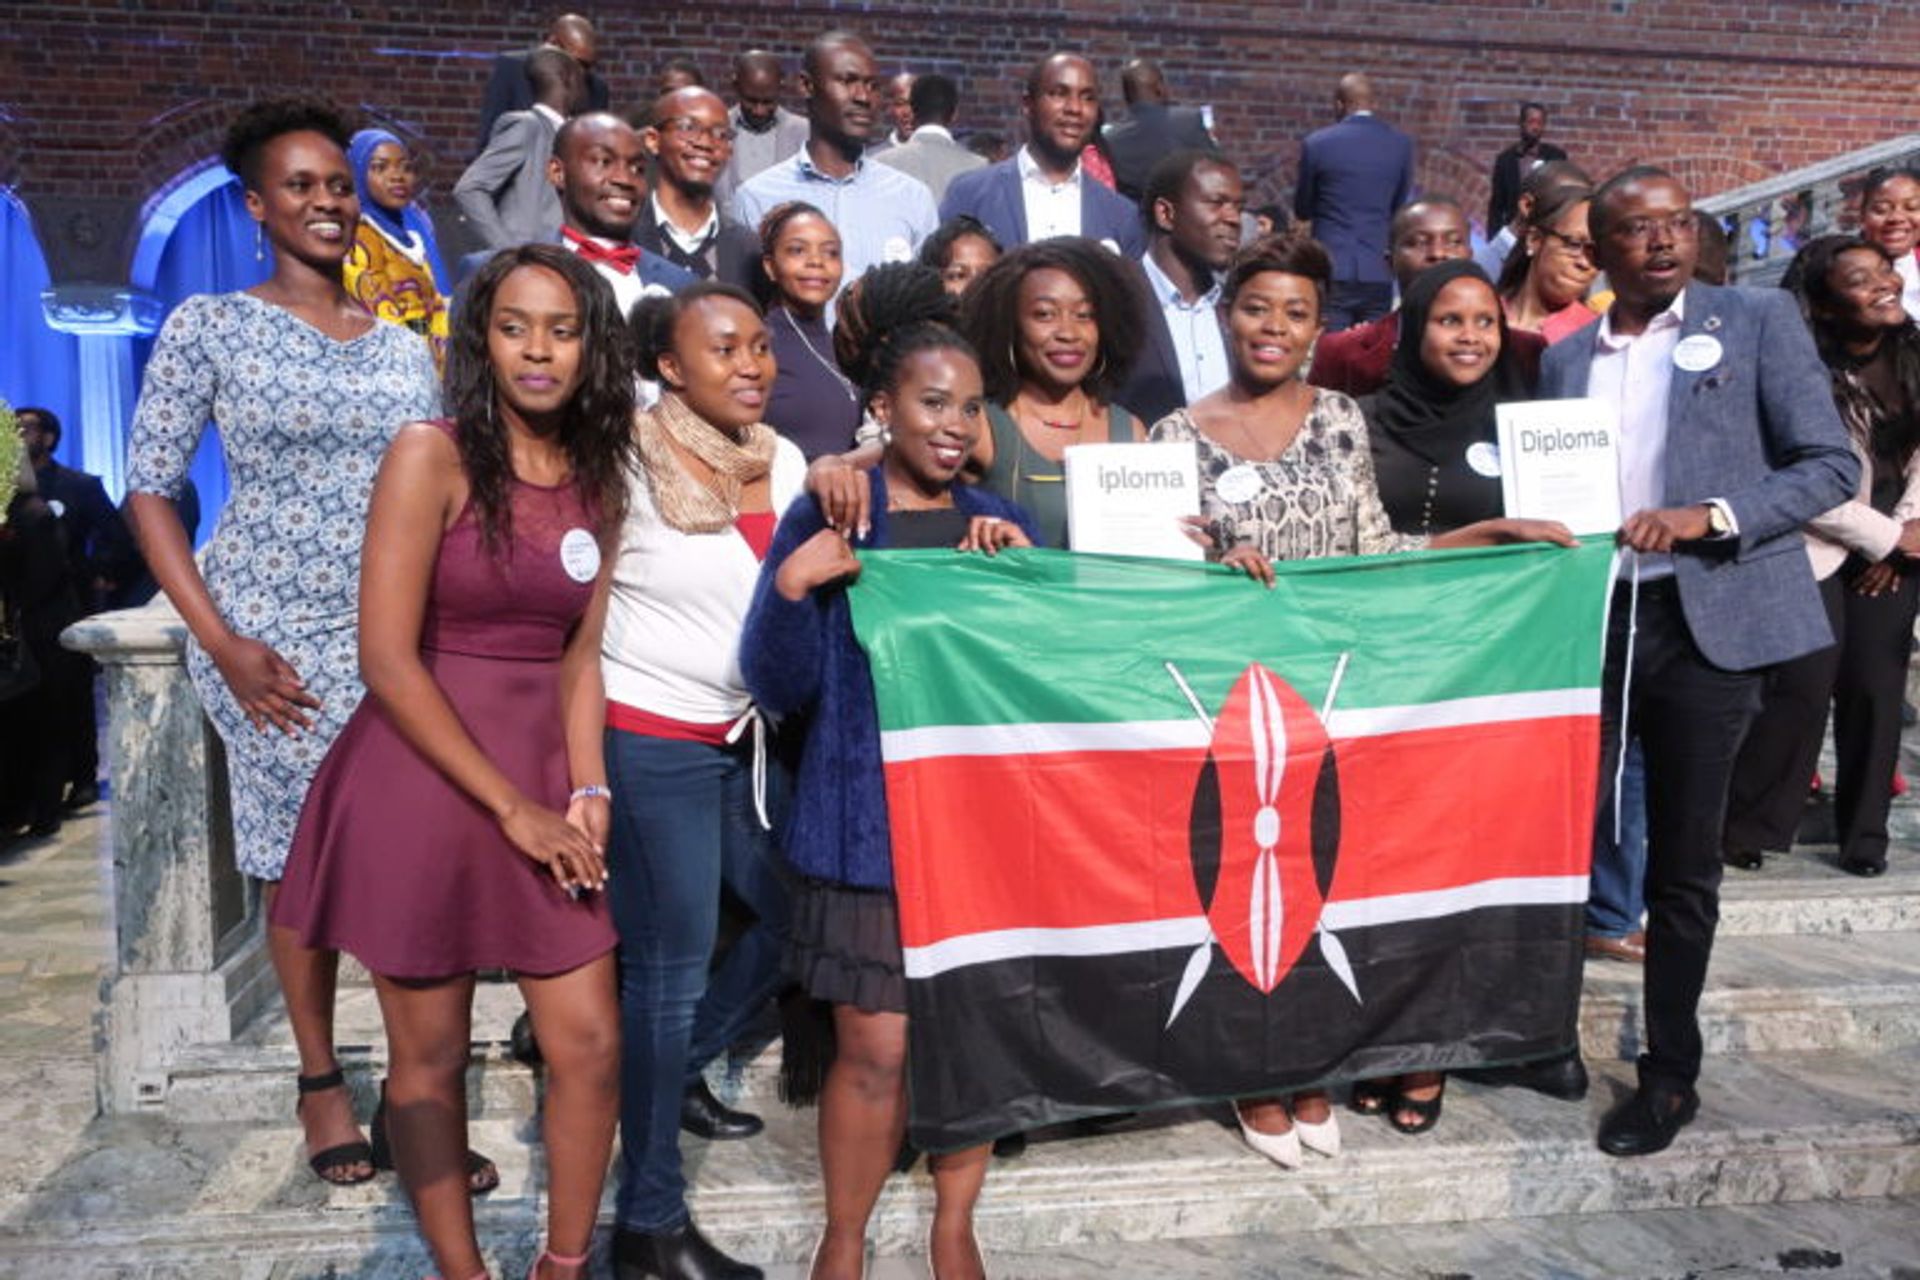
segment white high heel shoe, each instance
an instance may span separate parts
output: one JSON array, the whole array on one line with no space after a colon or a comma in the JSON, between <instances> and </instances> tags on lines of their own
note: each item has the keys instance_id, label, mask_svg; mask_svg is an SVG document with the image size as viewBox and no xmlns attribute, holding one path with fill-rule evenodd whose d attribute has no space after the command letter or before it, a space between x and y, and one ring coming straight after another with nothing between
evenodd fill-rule
<instances>
[{"instance_id":1,"label":"white high heel shoe","mask_svg":"<svg viewBox=\"0 0 1920 1280\"><path fill-rule=\"evenodd\" d=\"M1296 1114L1293 1118L1293 1133L1297 1135L1301 1146L1330 1158L1338 1156L1341 1150L1341 1136L1336 1115L1330 1110L1327 1120L1317 1123L1305 1122Z\"/></svg>"},{"instance_id":2,"label":"white high heel shoe","mask_svg":"<svg viewBox=\"0 0 1920 1280\"><path fill-rule=\"evenodd\" d=\"M1286 1169L1298 1169L1304 1161L1299 1121L1294 1121L1294 1127L1284 1134L1269 1134L1258 1131L1248 1124L1236 1102L1234 1110L1244 1139L1251 1148Z\"/></svg>"}]
</instances>

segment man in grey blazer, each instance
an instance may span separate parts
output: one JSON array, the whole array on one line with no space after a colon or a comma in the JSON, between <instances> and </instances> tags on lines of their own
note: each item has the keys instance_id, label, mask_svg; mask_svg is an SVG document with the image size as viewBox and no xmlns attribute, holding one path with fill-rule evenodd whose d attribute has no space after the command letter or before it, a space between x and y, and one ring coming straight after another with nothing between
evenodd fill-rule
<instances>
[{"instance_id":1,"label":"man in grey blazer","mask_svg":"<svg viewBox=\"0 0 1920 1280\"><path fill-rule=\"evenodd\" d=\"M1721 829L1732 766L1759 699L1764 669L1833 642L1799 533L1803 523L1853 496L1859 468L1830 397L1828 376L1791 299L1782 291L1738 291L1692 282L1698 234L1689 195L1677 180L1659 169L1638 166L1612 177L1595 192L1589 214L1598 262L1617 292L1607 315L1548 350L1542 365L1541 398L1593 396L1618 434L1623 545L1632 549L1610 613L1602 715L1602 821L1607 820L1623 713L1643 745L1648 785L1646 1032L1636 1093L1604 1118L1598 1134L1601 1150L1623 1157L1662 1150L1695 1114L1702 1049L1697 1013L1717 922ZM1639 581L1637 604L1630 599L1634 557Z\"/></svg>"},{"instance_id":2,"label":"man in grey blazer","mask_svg":"<svg viewBox=\"0 0 1920 1280\"><path fill-rule=\"evenodd\" d=\"M532 109L506 113L498 118L486 147L461 176L453 188L454 201L487 248L496 249L550 239L562 223L558 193L548 179L547 170L555 135L565 120L578 111L585 98L585 75L582 66L563 50L543 46L529 55L525 66L536 99Z\"/></svg>"},{"instance_id":3,"label":"man in grey blazer","mask_svg":"<svg viewBox=\"0 0 1920 1280\"><path fill-rule=\"evenodd\" d=\"M958 106L958 88L953 80L940 74L916 76L909 94L914 130L904 143L868 152L869 157L924 182L938 204L952 180L961 174L987 166L986 160L955 140L950 131Z\"/></svg>"}]
</instances>

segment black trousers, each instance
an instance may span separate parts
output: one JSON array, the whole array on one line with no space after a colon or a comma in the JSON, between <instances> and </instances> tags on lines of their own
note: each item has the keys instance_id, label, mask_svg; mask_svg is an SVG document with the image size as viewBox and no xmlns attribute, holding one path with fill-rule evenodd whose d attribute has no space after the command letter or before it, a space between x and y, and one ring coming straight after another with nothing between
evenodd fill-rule
<instances>
[{"instance_id":1,"label":"black trousers","mask_svg":"<svg viewBox=\"0 0 1920 1280\"><path fill-rule=\"evenodd\" d=\"M1642 741L1647 787L1648 852L1645 891L1648 915L1645 973L1646 1048L1638 1062L1642 1084L1691 1085L1698 1076L1703 1049L1696 1015L1718 921L1718 892L1722 868L1720 848L1729 785L1742 742L1760 704L1761 675L1723 670L1706 661L1692 639L1671 578L1641 584L1630 681L1627 677L1629 613L1628 586L1618 585L1610 615L1603 694L1601 814L1609 814L1623 711Z\"/></svg>"},{"instance_id":2,"label":"black trousers","mask_svg":"<svg viewBox=\"0 0 1920 1280\"><path fill-rule=\"evenodd\" d=\"M1742 748L1730 790L1723 848L1732 854L1789 850L1803 812L1818 758L1844 646L1836 644L1770 668L1763 677L1762 707ZM1836 572L1819 583L1822 601L1837 640L1844 634L1842 574Z\"/></svg>"},{"instance_id":3,"label":"black trousers","mask_svg":"<svg viewBox=\"0 0 1920 1280\"><path fill-rule=\"evenodd\" d=\"M1832 694L1837 772L1834 797L1840 861L1855 864L1883 864L1886 860L1892 779L1898 764L1905 688L1916 610L1920 603L1920 574L1902 573L1894 590L1879 597L1866 597L1848 587L1842 594L1841 621L1834 626L1842 655Z\"/></svg>"}]
</instances>

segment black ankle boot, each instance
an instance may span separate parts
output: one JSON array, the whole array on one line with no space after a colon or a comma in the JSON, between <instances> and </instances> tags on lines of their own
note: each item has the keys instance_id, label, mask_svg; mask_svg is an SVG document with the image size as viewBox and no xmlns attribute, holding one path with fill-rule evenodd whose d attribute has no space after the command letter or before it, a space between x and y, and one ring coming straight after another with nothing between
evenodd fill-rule
<instances>
[{"instance_id":1,"label":"black ankle boot","mask_svg":"<svg viewBox=\"0 0 1920 1280\"><path fill-rule=\"evenodd\" d=\"M763 1273L760 1268L733 1260L706 1239L690 1218L678 1226L655 1232L616 1231L613 1250L618 1280L762 1280Z\"/></svg>"}]
</instances>

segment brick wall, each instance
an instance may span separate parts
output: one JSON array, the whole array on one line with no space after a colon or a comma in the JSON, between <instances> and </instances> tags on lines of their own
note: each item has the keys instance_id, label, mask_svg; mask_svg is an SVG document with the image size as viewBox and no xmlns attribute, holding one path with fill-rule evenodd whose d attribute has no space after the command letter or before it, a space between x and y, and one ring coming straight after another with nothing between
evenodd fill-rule
<instances>
[{"instance_id":1,"label":"brick wall","mask_svg":"<svg viewBox=\"0 0 1920 1280\"><path fill-rule=\"evenodd\" d=\"M1385 115L1418 138L1422 184L1484 208L1487 164L1512 133L1516 101L1538 96L1553 108L1552 136L1597 173L1636 159L1668 164L1703 192L1726 188L1919 127L1920 5L1903 0L1278 0L1220 3L1198 0L969 0L905 4L730 0L726 4L580 4L600 26L602 67L620 106L636 105L667 55L689 54L718 81L733 51L757 43L791 55L811 32L842 23L865 33L887 65L942 70L961 81L964 125L1015 131L1020 72L1045 50L1074 46L1096 58L1117 107L1117 64L1133 52L1159 57L1181 102L1213 102L1221 140L1271 195L1289 186L1300 134L1326 120L1333 79L1349 68L1372 72ZM324 94L417 141L440 192L468 158L478 97L494 51L529 41L544 25L546 6L433 0L327 5L270 0L162 3L151 0L15 1L0 26L0 177L30 202L106 199L132 209L216 148L225 119L248 98L287 90Z\"/></svg>"}]
</instances>

